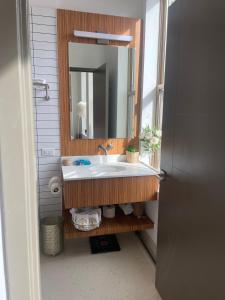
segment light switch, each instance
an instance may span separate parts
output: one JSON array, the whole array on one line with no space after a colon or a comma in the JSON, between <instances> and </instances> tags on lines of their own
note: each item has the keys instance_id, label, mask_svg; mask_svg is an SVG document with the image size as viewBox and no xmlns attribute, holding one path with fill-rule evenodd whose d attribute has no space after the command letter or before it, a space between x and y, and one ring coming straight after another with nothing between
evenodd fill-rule
<instances>
[{"instance_id":1,"label":"light switch","mask_svg":"<svg viewBox=\"0 0 225 300\"><path fill-rule=\"evenodd\" d=\"M53 148L42 148L41 151L42 156L55 156L55 149Z\"/></svg>"}]
</instances>

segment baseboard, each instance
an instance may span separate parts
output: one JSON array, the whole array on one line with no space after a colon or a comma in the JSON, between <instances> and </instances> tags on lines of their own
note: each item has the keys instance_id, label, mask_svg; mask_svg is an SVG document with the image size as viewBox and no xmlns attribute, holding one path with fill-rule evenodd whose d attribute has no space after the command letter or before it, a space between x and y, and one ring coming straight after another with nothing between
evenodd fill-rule
<instances>
[{"instance_id":1,"label":"baseboard","mask_svg":"<svg viewBox=\"0 0 225 300\"><path fill-rule=\"evenodd\" d=\"M144 232L139 232L138 234L139 238L140 238L151 255L155 262L157 258L157 247L155 243L147 233L146 231L142 231Z\"/></svg>"}]
</instances>

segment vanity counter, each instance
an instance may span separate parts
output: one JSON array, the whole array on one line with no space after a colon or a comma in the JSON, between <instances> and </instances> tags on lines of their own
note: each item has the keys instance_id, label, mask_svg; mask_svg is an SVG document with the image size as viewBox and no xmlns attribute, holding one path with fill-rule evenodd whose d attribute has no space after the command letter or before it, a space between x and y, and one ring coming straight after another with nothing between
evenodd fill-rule
<instances>
[{"instance_id":1,"label":"vanity counter","mask_svg":"<svg viewBox=\"0 0 225 300\"><path fill-rule=\"evenodd\" d=\"M80 180L95 179L111 178L132 177L155 176L159 174L156 170L153 169L141 162L134 164L127 163L125 160L126 156L124 155L117 155L103 156L100 155L96 156L70 157L73 161L81 159L89 160L91 163L91 165L74 166L62 166L63 181L67 181ZM68 159L68 157L63 157L62 159Z\"/></svg>"}]
</instances>

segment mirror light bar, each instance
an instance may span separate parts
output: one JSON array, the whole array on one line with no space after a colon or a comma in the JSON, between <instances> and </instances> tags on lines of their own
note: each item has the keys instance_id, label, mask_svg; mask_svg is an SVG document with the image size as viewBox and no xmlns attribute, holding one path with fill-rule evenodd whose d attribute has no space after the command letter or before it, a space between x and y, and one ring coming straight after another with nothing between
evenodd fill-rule
<instances>
[{"instance_id":1,"label":"mirror light bar","mask_svg":"<svg viewBox=\"0 0 225 300\"><path fill-rule=\"evenodd\" d=\"M80 31L74 30L74 36L78 37L89 38L96 39L109 40L120 41L129 42L133 41L133 37L129 35L121 35L111 34L95 32Z\"/></svg>"}]
</instances>

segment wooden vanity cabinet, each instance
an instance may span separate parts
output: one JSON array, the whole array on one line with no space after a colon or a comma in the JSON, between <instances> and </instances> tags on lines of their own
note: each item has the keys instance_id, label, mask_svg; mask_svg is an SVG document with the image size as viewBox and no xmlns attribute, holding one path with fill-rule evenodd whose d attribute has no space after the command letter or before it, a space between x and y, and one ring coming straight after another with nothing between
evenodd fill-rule
<instances>
[{"instance_id":1,"label":"wooden vanity cabinet","mask_svg":"<svg viewBox=\"0 0 225 300\"><path fill-rule=\"evenodd\" d=\"M135 177L115 178L99 179L83 180L65 181L63 185L65 228L64 230L66 239L81 237L85 237L102 235L133 231L140 231L154 227L154 223L146 216L138 218L133 215L125 216L119 208L116 213L116 217L113 219L107 219L103 217L101 226L94 230L87 232L78 231L74 228L69 211L70 208L92 207L105 205L129 203L149 201L157 200L158 180L155 176L144 176L142 177Z\"/></svg>"},{"instance_id":2,"label":"wooden vanity cabinet","mask_svg":"<svg viewBox=\"0 0 225 300\"><path fill-rule=\"evenodd\" d=\"M82 180L64 181L64 205L66 209L72 208L73 207L77 208L86 207L92 207L100 205L121 204L126 203L143 202L147 201L156 200L157 198L158 181L155 176L145 176L141 177L130 177L114 178L98 179Z\"/></svg>"}]
</instances>

